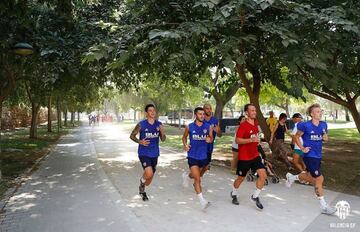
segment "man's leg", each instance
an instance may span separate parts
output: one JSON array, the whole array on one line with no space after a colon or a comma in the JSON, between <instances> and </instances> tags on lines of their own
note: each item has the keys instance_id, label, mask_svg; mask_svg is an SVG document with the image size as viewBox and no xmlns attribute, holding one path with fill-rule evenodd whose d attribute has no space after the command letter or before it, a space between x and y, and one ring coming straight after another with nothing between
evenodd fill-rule
<instances>
[{"instance_id":1,"label":"man's leg","mask_svg":"<svg viewBox=\"0 0 360 232\"><path fill-rule=\"evenodd\" d=\"M244 161L238 160L236 173L238 176L236 180L235 180L233 184L233 188L230 194L232 199L232 203L236 205L239 205L239 202L237 198L238 192L238 190L241 184L244 180L246 176L246 175L250 168L249 163L249 161Z\"/></svg>"},{"instance_id":2,"label":"man's leg","mask_svg":"<svg viewBox=\"0 0 360 232\"><path fill-rule=\"evenodd\" d=\"M203 177L203 176L206 172L206 171L210 170L210 166L212 158L212 153L213 152L207 154L207 165L203 168L201 169L200 176Z\"/></svg>"},{"instance_id":3,"label":"man's leg","mask_svg":"<svg viewBox=\"0 0 360 232\"><path fill-rule=\"evenodd\" d=\"M295 153L293 155L293 161L292 161L294 166L301 172L304 171L303 166L300 162L300 155Z\"/></svg>"},{"instance_id":4,"label":"man's leg","mask_svg":"<svg viewBox=\"0 0 360 232\"><path fill-rule=\"evenodd\" d=\"M148 186L151 184L154 174L153 169L150 165L148 168L147 166L144 170L144 172L142 178L146 180L145 181L144 183L147 187Z\"/></svg>"},{"instance_id":5,"label":"man's leg","mask_svg":"<svg viewBox=\"0 0 360 232\"><path fill-rule=\"evenodd\" d=\"M267 177L266 170L261 160L257 160L255 164L254 162L252 169L257 171L258 177L258 178L256 182L256 187L252 196L251 195L251 199L255 202L257 208L259 209L263 209L263 206L260 201L259 196L265 184L266 179Z\"/></svg>"},{"instance_id":6,"label":"man's leg","mask_svg":"<svg viewBox=\"0 0 360 232\"><path fill-rule=\"evenodd\" d=\"M199 167L197 166L192 166L190 169L190 173L189 178L191 175L191 177L194 181L194 189L197 194L201 193L202 192L201 185L200 173L201 171Z\"/></svg>"},{"instance_id":7,"label":"man's leg","mask_svg":"<svg viewBox=\"0 0 360 232\"><path fill-rule=\"evenodd\" d=\"M236 151L232 151L233 157L231 164L231 172L235 173L237 168L238 154L238 152Z\"/></svg>"},{"instance_id":8,"label":"man's leg","mask_svg":"<svg viewBox=\"0 0 360 232\"><path fill-rule=\"evenodd\" d=\"M201 178L200 174L203 168L198 168L200 167L195 165L190 167L191 176L194 180L194 189L199 199L202 209L204 210L209 206L209 202L203 197L201 185Z\"/></svg>"}]
</instances>

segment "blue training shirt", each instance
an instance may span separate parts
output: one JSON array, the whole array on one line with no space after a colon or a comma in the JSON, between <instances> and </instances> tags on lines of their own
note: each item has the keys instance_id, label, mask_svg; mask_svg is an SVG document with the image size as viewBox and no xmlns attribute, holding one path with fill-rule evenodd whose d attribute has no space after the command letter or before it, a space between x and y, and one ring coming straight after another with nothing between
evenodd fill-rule
<instances>
[{"instance_id":1,"label":"blue training shirt","mask_svg":"<svg viewBox=\"0 0 360 232\"><path fill-rule=\"evenodd\" d=\"M195 122L188 124L189 129L190 145L190 149L188 152L188 157L199 160L202 160L207 159L207 155L208 143L206 143L206 139L209 135L210 128L210 124L206 123L203 123L202 126L198 126Z\"/></svg>"},{"instance_id":2,"label":"blue training shirt","mask_svg":"<svg viewBox=\"0 0 360 232\"><path fill-rule=\"evenodd\" d=\"M138 154L139 156L158 157L160 152L159 151L159 143L160 129L160 125L162 125L162 123L157 120L152 124L149 123L147 119L146 119L139 122L140 128L140 140L145 139L149 141L150 142L147 147L140 144L139 143L138 150Z\"/></svg>"},{"instance_id":3,"label":"blue training shirt","mask_svg":"<svg viewBox=\"0 0 360 232\"><path fill-rule=\"evenodd\" d=\"M205 119L204 123L205 122L211 126L214 127L219 125L219 120L215 117L212 116L207 122ZM212 143L208 143L207 145L208 147L207 151L208 149L208 154L212 154L214 147L214 143L216 136L216 132L217 131L213 130L213 139Z\"/></svg>"},{"instance_id":4,"label":"blue training shirt","mask_svg":"<svg viewBox=\"0 0 360 232\"><path fill-rule=\"evenodd\" d=\"M300 123L297 126L298 131L302 131L304 133L302 136L303 142L303 146L306 147L310 147L310 152L306 153L303 154L307 157L311 157L320 159L322 158L322 154L323 134L328 132L327 131L327 123L322 121L321 120L318 126L317 126L313 124L311 120L306 122Z\"/></svg>"}]
</instances>

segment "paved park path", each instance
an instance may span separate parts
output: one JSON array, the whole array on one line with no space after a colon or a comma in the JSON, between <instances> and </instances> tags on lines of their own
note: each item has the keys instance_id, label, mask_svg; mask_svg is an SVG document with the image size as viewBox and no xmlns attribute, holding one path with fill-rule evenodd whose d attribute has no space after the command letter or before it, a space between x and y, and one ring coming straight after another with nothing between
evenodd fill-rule
<instances>
[{"instance_id":1,"label":"paved park path","mask_svg":"<svg viewBox=\"0 0 360 232\"><path fill-rule=\"evenodd\" d=\"M265 209L260 213L249 199L255 184L245 182L240 191L240 206L232 206L229 194L234 176L229 173L228 169L221 167L212 167L211 172L206 175L203 181L205 197L213 204L206 212L201 212L199 203L192 189L183 189L181 175L187 167L184 153L162 148L158 169L152 186L147 191L151 201L143 203L137 194L139 177L142 168L137 160L136 145L128 139L128 133L116 125L103 125L98 127L83 126L71 134L64 137L31 177L24 183L10 200L0 218L0 231L35 231L39 232L78 231L144 231L154 232L169 231L173 232L180 231L306 231L360 231L360 198L355 196L326 191L327 200L333 204L341 200L347 200L351 206L351 214L343 221L336 216L327 216L319 214L318 202L314 195L312 187L295 184L291 189L287 189L282 182L278 184L269 184L261 195ZM330 228L334 226L341 227L349 225L356 227L352 229Z\"/></svg>"}]
</instances>

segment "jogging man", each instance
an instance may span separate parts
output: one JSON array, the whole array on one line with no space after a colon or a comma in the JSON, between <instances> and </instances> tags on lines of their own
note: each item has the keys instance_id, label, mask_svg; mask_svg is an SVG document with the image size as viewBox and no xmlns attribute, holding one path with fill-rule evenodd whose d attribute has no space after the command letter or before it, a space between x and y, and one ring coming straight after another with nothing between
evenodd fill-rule
<instances>
[{"instance_id":1,"label":"jogging man","mask_svg":"<svg viewBox=\"0 0 360 232\"><path fill-rule=\"evenodd\" d=\"M207 155L208 148L208 144L213 141L213 135L212 128L209 124L204 122L204 108L198 107L194 110L194 114L196 118L194 122L185 127L185 130L182 139L184 149L187 153L188 164L190 169L190 173L183 173L183 183L184 187L188 187L190 180L193 179L194 181L194 188L197 195L199 199L201 207L204 211L208 207L210 203L204 198L202 194L201 181L201 174L202 170L206 167L208 158ZM188 144L188 135L190 138L190 144Z\"/></svg>"},{"instance_id":2,"label":"jogging man","mask_svg":"<svg viewBox=\"0 0 360 232\"><path fill-rule=\"evenodd\" d=\"M202 170L201 174L201 178L205 173L206 171L210 169L211 159L212 161L212 155L214 147L214 143L216 136L221 137L222 135L221 128L220 130L219 120L215 117L213 115L212 108L210 104L206 103L203 107L205 114L205 122L209 124L210 124L211 127L213 127L213 141L210 143L208 143L207 159L207 163L206 167Z\"/></svg>"},{"instance_id":3,"label":"jogging man","mask_svg":"<svg viewBox=\"0 0 360 232\"><path fill-rule=\"evenodd\" d=\"M256 188L252 196L251 195L251 200L255 202L257 209L263 209L263 206L260 201L259 195L265 183L267 177L265 167L259 154L258 149L258 145L260 141L259 134L258 124L256 120L256 107L252 104L245 104L244 111L247 117L246 121L240 124L236 137L236 141L239 145L238 158L237 173L238 177L233 184L233 189L231 193L232 203L239 206L239 202L237 198L239 188L241 184L245 178L247 173L250 169L257 172L258 176L256 183Z\"/></svg>"},{"instance_id":4,"label":"jogging man","mask_svg":"<svg viewBox=\"0 0 360 232\"><path fill-rule=\"evenodd\" d=\"M320 203L320 209L321 213L331 215L335 213L336 209L332 207L327 204L324 198L324 194L323 185L324 178L321 172L322 147L323 141L328 141L327 128L327 122L321 121L322 113L321 108L319 104L312 104L308 109L307 113L311 116L311 120L297 125L297 131L295 135L295 142L299 147L304 154L303 160L306 166L307 172L305 173L301 173L298 175L293 175L287 172L286 178L287 176L286 185L287 187L291 187L292 183L297 180L308 182L315 186L315 193ZM301 142L300 137L303 141L303 145Z\"/></svg>"},{"instance_id":5,"label":"jogging man","mask_svg":"<svg viewBox=\"0 0 360 232\"><path fill-rule=\"evenodd\" d=\"M142 177L140 178L139 193L143 201L149 200L145 191L145 186L149 186L151 183L155 172L159 154L159 138L164 142L166 138L164 128L161 122L155 119L157 114L155 106L153 104L149 104L145 106L146 118L138 123L130 135L130 139L139 144L138 149L138 153L139 159L144 170ZM140 134L140 138L138 139L136 134Z\"/></svg>"}]
</instances>

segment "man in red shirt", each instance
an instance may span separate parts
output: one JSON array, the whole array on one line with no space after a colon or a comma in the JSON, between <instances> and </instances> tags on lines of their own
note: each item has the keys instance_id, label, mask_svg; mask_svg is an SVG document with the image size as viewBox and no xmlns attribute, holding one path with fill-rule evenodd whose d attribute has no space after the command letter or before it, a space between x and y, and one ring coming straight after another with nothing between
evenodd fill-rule
<instances>
[{"instance_id":1,"label":"man in red shirt","mask_svg":"<svg viewBox=\"0 0 360 232\"><path fill-rule=\"evenodd\" d=\"M252 104L246 104L244 108L245 113L247 117L246 121L239 126L236 137L236 143L239 144L238 154L237 177L233 184L233 189L231 193L232 203L239 206L239 202L237 198L238 190L239 187L245 178L247 173L250 169L257 172L258 176L256 183L256 188L252 196L251 195L251 200L255 202L257 209L263 209L263 205L261 203L259 199L259 195L265 183L267 177L264 165L258 151L258 145L260 141L259 134L258 124L256 120L256 107Z\"/></svg>"}]
</instances>

